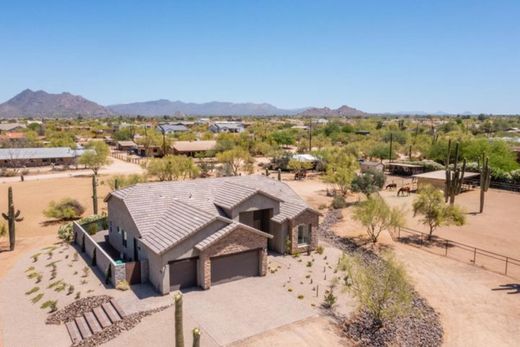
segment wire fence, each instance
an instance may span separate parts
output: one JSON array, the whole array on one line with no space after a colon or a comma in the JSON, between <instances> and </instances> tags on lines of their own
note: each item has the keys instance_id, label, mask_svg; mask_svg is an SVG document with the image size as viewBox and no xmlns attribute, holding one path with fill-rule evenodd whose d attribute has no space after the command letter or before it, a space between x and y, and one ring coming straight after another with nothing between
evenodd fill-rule
<instances>
[{"instance_id":1,"label":"wire fence","mask_svg":"<svg viewBox=\"0 0 520 347\"><path fill-rule=\"evenodd\" d=\"M426 233L401 226L393 236L399 242L420 248L429 252L474 265L490 271L505 275L520 280L520 260L494 252L489 251L458 242L446 239L433 235L431 237Z\"/></svg>"}]
</instances>

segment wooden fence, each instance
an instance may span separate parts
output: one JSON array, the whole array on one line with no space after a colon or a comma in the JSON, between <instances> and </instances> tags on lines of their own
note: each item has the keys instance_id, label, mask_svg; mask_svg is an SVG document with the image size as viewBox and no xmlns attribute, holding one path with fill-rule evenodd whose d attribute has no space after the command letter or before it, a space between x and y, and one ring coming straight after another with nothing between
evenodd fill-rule
<instances>
[{"instance_id":1,"label":"wooden fence","mask_svg":"<svg viewBox=\"0 0 520 347\"><path fill-rule=\"evenodd\" d=\"M429 234L401 226L393 236L397 241L420 248L429 252L460 261L466 262L490 271L498 273L520 280L520 260L507 256L458 242L446 239L433 235L428 239Z\"/></svg>"}]
</instances>

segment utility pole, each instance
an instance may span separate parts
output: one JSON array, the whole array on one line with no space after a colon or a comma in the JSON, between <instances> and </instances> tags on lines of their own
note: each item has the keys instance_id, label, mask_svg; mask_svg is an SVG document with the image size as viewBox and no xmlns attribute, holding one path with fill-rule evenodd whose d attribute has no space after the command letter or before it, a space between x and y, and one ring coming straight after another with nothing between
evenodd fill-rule
<instances>
[{"instance_id":1,"label":"utility pole","mask_svg":"<svg viewBox=\"0 0 520 347\"><path fill-rule=\"evenodd\" d=\"M391 164L392 160L393 138L393 133L390 133L390 139L389 156L389 161Z\"/></svg>"},{"instance_id":2,"label":"utility pole","mask_svg":"<svg viewBox=\"0 0 520 347\"><path fill-rule=\"evenodd\" d=\"M309 120L309 128L308 132L309 144L309 152L313 151L312 150L312 117L310 117Z\"/></svg>"}]
</instances>

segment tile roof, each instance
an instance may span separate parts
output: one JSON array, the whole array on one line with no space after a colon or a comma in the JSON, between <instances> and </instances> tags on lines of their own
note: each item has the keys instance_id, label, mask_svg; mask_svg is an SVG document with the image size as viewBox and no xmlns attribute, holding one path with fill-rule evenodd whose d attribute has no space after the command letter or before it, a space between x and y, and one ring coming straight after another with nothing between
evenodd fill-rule
<instances>
[{"instance_id":1,"label":"tile roof","mask_svg":"<svg viewBox=\"0 0 520 347\"><path fill-rule=\"evenodd\" d=\"M190 236L209 223L217 219L231 223L236 223L226 218L221 208L231 208L255 194L259 193L280 201L280 213L274 216L272 220L279 223L296 216L310 207L285 183L263 176L252 175L229 177L199 179L183 181L144 183L129 187L110 193L107 199L112 196L122 200L126 206L141 234L143 242L153 250L159 253L173 246L185 238Z\"/></svg>"},{"instance_id":2,"label":"tile roof","mask_svg":"<svg viewBox=\"0 0 520 347\"><path fill-rule=\"evenodd\" d=\"M207 248L233 231L240 227L249 231L254 232L266 237L270 238L274 237L271 235L263 232L238 222L233 222L228 225L220 229L216 232L207 237L198 243L195 248L201 251Z\"/></svg>"},{"instance_id":3,"label":"tile roof","mask_svg":"<svg viewBox=\"0 0 520 347\"><path fill-rule=\"evenodd\" d=\"M0 149L0 160L16 160L41 159L64 158L73 158L81 155L85 151L81 150L74 150L68 147L42 147L40 148L6 148Z\"/></svg>"}]
</instances>

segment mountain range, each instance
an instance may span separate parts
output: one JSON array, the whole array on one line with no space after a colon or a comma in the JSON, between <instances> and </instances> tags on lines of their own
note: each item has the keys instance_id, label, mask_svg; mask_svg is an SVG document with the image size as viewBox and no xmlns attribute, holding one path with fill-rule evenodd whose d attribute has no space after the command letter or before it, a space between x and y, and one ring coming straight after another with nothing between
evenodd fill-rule
<instances>
[{"instance_id":1,"label":"mountain range","mask_svg":"<svg viewBox=\"0 0 520 347\"><path fill-rule=\"evenodd\" d=\"M71 117L80 115L85 116L100 117L113 115L148 116L177 115L211 116L226 115L233 116L248 115L252 116L289 115L316 116L320 117L337 116L355 116L364 115L364 112L348 106L342 106L337 109L331 109L327 107L319 108L312 107L295 109L281 109L267 103L236 103L226 102L188 103L180 101L160 100L103 106L79 96L66 92L58 94L52 94L41 90L37 91L27 89L0 105L0 117L5 118L22 117Z\"/></svg>"}]
</instances>

